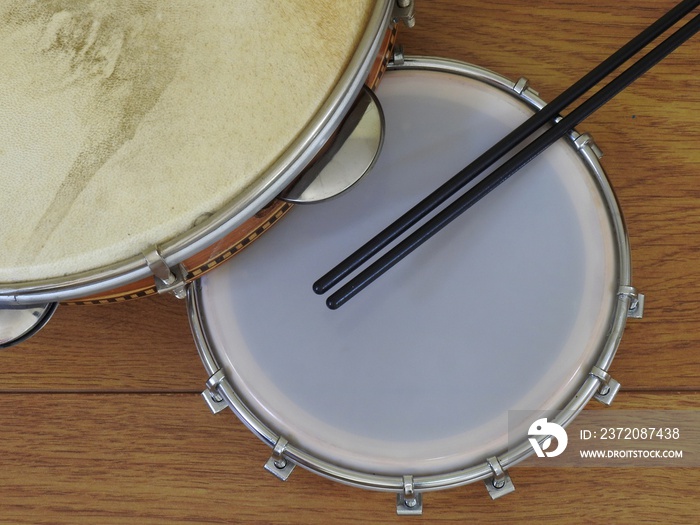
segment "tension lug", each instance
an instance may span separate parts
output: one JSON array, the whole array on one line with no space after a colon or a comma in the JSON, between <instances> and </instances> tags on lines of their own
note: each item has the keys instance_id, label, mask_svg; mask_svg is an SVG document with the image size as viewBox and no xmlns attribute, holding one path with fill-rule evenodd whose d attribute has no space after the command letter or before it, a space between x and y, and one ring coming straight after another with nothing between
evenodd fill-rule
<instances>
[{"instance_id":1,"label":"tension lug","mask_svg":"<svg viewBox=\"0 0 700 525\"><path fill-rule=\"evenodd\" d=\"M586 133L584 133L575 138L574 143L578 150L582 150L586 147L590 149L597 158L600 159L604 156L603 152L590 135Z\"/></svg>"},{"instance_id":2,"label":"tension lug","mask_svg":"<svg viewBox=\"0 0 700 525\"><path fill-rule=\"evenodd\" d=\"M637 289L631 286L621 286L618 292L618 296L622 297L626 297L630 300L627 317L630 318L639 319L643 318L644 310L644 304L645 298L644 294L639 293Z\"/></svg>"},{"instance_id":3,"label":"tension lug","mask_svg":"<svg viewBox=\"0 0 700 525\"><path fill-rule=\"evenodd\" d=\"M403 477L403 491L397 494L396 511L398 516L413 516L422 515L423 506L422 505L422 494L415 492L413 476L407 475Z\"/></svg>"},{"instance_id":4,"label":"tension lug","mask_svg":"<svg viewBox=\"0 0 700 525\"><path fill-rule=\"evenodd\" d=\"M217 414L225 409L228 405L225 399L219 394L218 389L219 385L225 381L225 375L223 370L219 370L210 377L206 384L207 388L201 394L213 414Z\"/></svg>"},{"instance_id":5,"label":"tension lug","mask_svg":"<svg viewBox=\"0 0 700 525\"><path fill-rule=\"evenodd\" d=\"M186 271L182 265L177 265L173 267L169 267L164 259L159 252L157 247L153 247L150 251L142 253L145 259L149 268L154 276L155 283L158 293L172 293L177 299L184 299L186 296L186 281L185 279Z\"/></svg>"},{"instance_id":6,"label":"tension lug","mask_svg":"<svg viewBox=\"0 0 700 525\"><path fill-rule=\"evenodd\" d=\"M288 444L287 440L281 437L280 437L275 445L273 449L273 453L265 465L264 468L269 472L282 481L287 481L296 465L287 458L284 457L284 452Z\"/></svg>"},{"instance_id":7,"label":"tension lug","mask_svg":"<svg viewBox=\"0 0 700 525\"><path fill-rule=\"evenodd\" d=\"M598 391L594 396L595 399L607 406L610 406L621 387L620 383L613 379L608 372L599 368L594 366L589 374L597 378L601 381L601 385Z\"/></svg>"},{"instance_id":8,"label":"tension lug","mask_svg":"<svg viewBox=\"0 0 700 525\"><path fill-rule=\"evenodd\" d=\"M394 9L393 18L392 16L393 23L403 22L405 26L409 29L415 26L415 5L414 0L396 0L396 5Z\"/></svg>"},{"instance_id":9,"label":"tension lug","mask_svg":"<svg viewBox=\"0 0 700 525\"><path fill-rule=\"evenodd\" d=\"M494 456L487 459L487 462L493 473L493 477L484 480L485 485L490 496L494 500L511 493L515 491L514 485L509 475L502 467L498 459Z\"/></svg>"}]
</instances>

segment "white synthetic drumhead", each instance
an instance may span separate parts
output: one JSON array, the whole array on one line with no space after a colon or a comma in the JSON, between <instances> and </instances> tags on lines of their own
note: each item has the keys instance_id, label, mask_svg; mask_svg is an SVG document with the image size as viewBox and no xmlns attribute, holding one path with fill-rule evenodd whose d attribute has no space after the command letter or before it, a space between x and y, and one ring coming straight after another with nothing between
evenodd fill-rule
<instances>
[{"instance_id":1,"label":"white synthetic drumhead","mask_svg":"<svg viewBox=\"0 0 700 525\"><path fill-rule=\"evenodd\" d=\"M312 283L339 261L531 114L516 97L470 79L438 72L388 72L377 92L387 117L386 141L375 170L346 195L324 204L296 208L278 227L233 261L202 279L202 311L210 342L234 389L257 417L292 444L334 464L366 472L398 475L443 473L475 464L506 449L509 410L559 409L571 399L592 366L609 327L615 297L616 251L605 207L589 170L569 145L560 142L336 312L328 310L323 299L312 292Z\"/></svg>"}]
</instances>

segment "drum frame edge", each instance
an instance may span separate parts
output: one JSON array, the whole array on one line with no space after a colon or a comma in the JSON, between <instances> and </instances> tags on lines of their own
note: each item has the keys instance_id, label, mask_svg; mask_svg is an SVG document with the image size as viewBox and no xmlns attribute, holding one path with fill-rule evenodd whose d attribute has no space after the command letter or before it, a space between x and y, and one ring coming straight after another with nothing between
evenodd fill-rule
<instances>
[{"instance_id":1,"label":"drum frame edge","mask_svg":"<svg viewBox=\"0 0 700 525\"><path fill-rule=\"evenodd\" d=\"M396 6L394 0L384 0L377 3L369 17L365 31L337 85L298 137L265 172L257 183L248 187L242 197L184 233L143 250L143 253L156 251L168 268L176 268L178 264L218 241L255 214L278 195L302 171L330 137L353 103L367 76L373 67L387 30L397 23L405 10ZM106 266L66 276L12 283L0 283L0 307L33 305L68 301L102 293L155 275L142 253Z\"/></svg>"},{"instance_id":2,"label":"drum frame edge","mask_svg":"<svg viewBox=\"0 0 700 525\"><path fill-rule=\"evenodd\" d=\"M321 476L352 486L373 490L398 493L398 501L411 502L419 493L457 487L483 479L493 499L514 490L506 470L535 453L527 439L517 447L490 458L484 458L484 463L460 470L436 475L413 476L408 473L403 476L379 475L361 472L334 465L310 454L288 442L269 428L248 409L227 380L217 361L208 336L201 304L202 283L195 281L189 285L187 292L188 312L192 332L200 357L210 377L203 395L212 412L217 413L229 407L247 427L273 450L273 457L269 460L280 469L291 470L286 462L297 464ZM568 137L569 145L576 150L594 177L605 203L615 238L618 288L617 299L608 336L601 348L595 365L575 395L551 422L567 427L593 397L609 405L619 386L607 372L618 348L628 317L641 318L644 297L631 286L631 256L626 226L615 194L599 161L602 154L592 142L589 136L572 130ZM523 78L514 82L490 70L463 62L433 57L401 56L401 60L389 64L388 70L427 70L454 74L478 80L515 95L536 111L546 104ZM289 472L277 476L285 480Z\"/></svg>"}]
</instances>

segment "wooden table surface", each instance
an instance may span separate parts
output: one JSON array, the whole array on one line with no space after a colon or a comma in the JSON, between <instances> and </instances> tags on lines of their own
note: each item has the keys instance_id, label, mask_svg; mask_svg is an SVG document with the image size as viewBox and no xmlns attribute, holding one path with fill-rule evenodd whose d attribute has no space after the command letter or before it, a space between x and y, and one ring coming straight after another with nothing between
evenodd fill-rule
<instances>
[{"instance_id":1,"label":"wooden table surface","mask_svg":"<svg viewBox=\"0 0 700 525\"><path fill-rule=\"evenodd\" d=\"M280 483L261 468L271 452L228 411L213 417L199 396L207 377L191 339L184 303L167 296L102 307L61 307L44 331L24 344L0 353L0 523L131 523L148 524L213 523L389 523L401 520L420 523L698 523L700 519L700 468L512 468L516 492L492 502L481 483L426 495L423 518L397 518L392 495L345 487L298 468L288 483ZM633 283L647 298L644 320L630 321L610 373L624 385L610 410L700 408L700 241L700 147L700 40L697 36L578 128L591 133L606 155L602 160L626 218L632 250ZM399 35L407 53L440 56L474 63L515 79L524 75L547 101L675 4L670 0L611 1L418 0L416 27Z\"/></svg>"}]
</instances>

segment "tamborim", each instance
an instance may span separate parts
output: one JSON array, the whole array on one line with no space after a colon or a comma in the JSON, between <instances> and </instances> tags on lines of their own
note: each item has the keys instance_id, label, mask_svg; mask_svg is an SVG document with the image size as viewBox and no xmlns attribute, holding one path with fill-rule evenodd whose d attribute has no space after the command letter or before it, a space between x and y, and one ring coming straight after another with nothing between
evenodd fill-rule
<instances>
[{"instance_id":1,"label":"tamborim","mask_svg":"<svg viewBox=\"0 0 700 525\"><path fill-rule=\"evenodd\" d=\"M506 486L504 470L534 452L526 438L530 422L518 410L544 414L567 410L553 421L565 425L606 384L603 392L612 397L615 385L607 373L629 314L639 304L630 285L630 262L626 234L617 203L587 136L573 132L554 146L338 311L330 311L311 288L313 282L346 255L513 129L543 104L523 81L514 83L480 68L448 61L409 58L390 67L377 91L386 119L385 145L372 174L332 203L295 209L284 222L232 264L225 265L195 283L190 290L191 325L210 380L203 395L214 412L229 406L250 429L275 450L267 468L284 478L294 463L349 485L399 493L399 510L413 510L420 493L488 479L497 491Z\"/></svg>"},{"instance_id":2,"label":"tamborim","mask_svg":"<svg viewBox=\"0 0 700 525\"><path fill-rule=\"evenodd\" d=\"M375 84L393 41L396 21L409 11L389 0L340 2L296 0L273 4L260 0L250 2L103 0L57 2L27 2L14 0L0 7L0 211L3 223L0 262L0 306L30 305L60 301L107 302L145 295L192 280L249 244L286 212L290 205L273 199L314 161L336 131L366 83Z\"/></svg>"}]
</instances>

